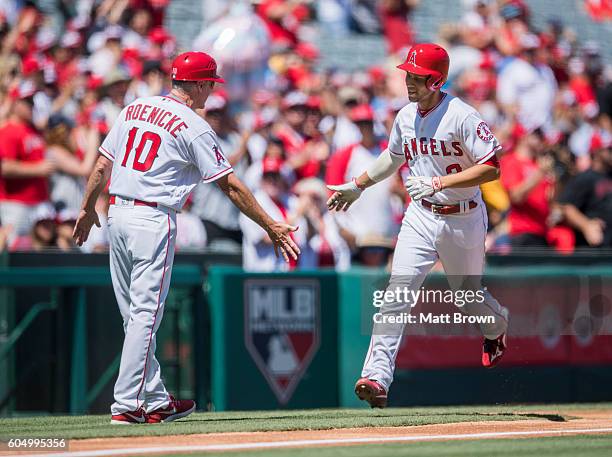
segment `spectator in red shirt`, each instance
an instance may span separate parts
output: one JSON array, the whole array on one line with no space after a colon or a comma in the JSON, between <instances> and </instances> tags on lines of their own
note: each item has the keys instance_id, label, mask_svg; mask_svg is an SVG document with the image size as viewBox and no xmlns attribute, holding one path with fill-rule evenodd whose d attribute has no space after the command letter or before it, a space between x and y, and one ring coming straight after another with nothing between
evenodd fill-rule
<instances>
[{"instance_id":1,"label":"spectator in red shirt","mask_svg":"<svg viewBox=\"0 0 612 457\"><path fill-rule=\"evenodd\" d=\"M313 122L320 118L320 109L317 101L310 99L304 94L300 92L291 92L285 96L282 103L284 121L276 129L275 134L283 143L284 148L287 152L288 164L294 171L298 179L317 176L321 168L321 163L329 156L329 149L322 137L313 126Z\"/></svg>"},{"instance_id":2,"label":"spectator in red shirt","mask_svg":"<svg viewBox=\"0 0 612 457\"><path fill-rule=\"evenodd\" d=\"M256 12L261 18L267 26L273 44L281 46L287 46L293 48L298 43L297 33L300 23L308 17L308 8L298 0L264 0L256 7Z\"/></svg>"},{"instance_id":3,"label":"spectator in red shirt","mask_svg":"<svg viewBox=\"0 0 612 457\"><path fill-rule=\"evenodd\" d=\"M17 91L15 101L7 121L0 129L0 221L3 226L9 226L10 233L9 242L15 237L27 234L31 226L30 215L35 208L49 199L49 194L47 177L54 171L54 165L49 161L45 160L45 146L44 141L32 125L32 113L34 86L22 85Z\"/></svg>"},{"instance_id":4,"label":"spectator in red shirt","mask_svg":"<svg viewBox=\"0 0 612 457\"><path fill-rule=\"evenodd\" d=\"M389 54L393 54L398 52L405 48L409 48L414 43L414 32L409 21L409 17L412 11L418 4L420 0L383 0L380 4L379 12Z\"/></svg>"},{"instance_id":5,"label":"spectator in red shirt","mask_svg":"<svg viewBox=\"0 0 612 457\"><path fill-rule=\"evenodd\" d=\"M548 155L544 154L544 139L541 131L536 130L526 134L520 138L514 151L502 157L501 162L501 182L508 192L511 204L508 216L510 227L509 232L512 246L546 246L547 222L550 211L550 203L553 196L555 181L552 173L554 164L554 160Z\"/></svg>"}]
</instances>

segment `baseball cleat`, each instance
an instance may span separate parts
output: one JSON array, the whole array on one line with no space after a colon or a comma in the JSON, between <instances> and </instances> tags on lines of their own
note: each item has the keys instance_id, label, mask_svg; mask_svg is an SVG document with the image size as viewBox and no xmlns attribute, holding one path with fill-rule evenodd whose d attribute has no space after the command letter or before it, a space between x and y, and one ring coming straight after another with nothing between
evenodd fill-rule
<instances>
[{"instance_id":1,"label":"baseball cleat","mask_svg":"<svg viewBox=\"0 0 612 457\"><path fill-rule=\"evenodd\" d=\"M359 399L363 400L368 402L372 408L385 408L387 404L387 392L377 381L364 378L359 378L355 386L355 392Z\"/></svg>"},{"instance_id":2,"label":"baseball cleat","mask_svg":"<svg viewBox=\"0 0 612 457\"><path fill-rule=\"evenodd\" d=\"M504 333L495 339L489 339L485 338L483 344L482 361L482 365L487 368L491 368L495 366L501 359L507 347L506 340L506 334Z\"/></svg>"},{"instance_id":3,"label":"baseball cleat","mask_svg":"<svg viewBox=\"0 0 612 457\"><path fill-rule=\"evenodd\" d=\"M147 423L161 423L174 421L187 416L195 411L196 403L192 400L178 400L171 396L170 397L170 404L165 408L160 408L149 413L147 413Z\"/></svg>"},{"instance_id":4,"label":"baseball cleat","mask_svg":"<svg viewBox=\"0 0 612 457\"><path fill-rule=\"evenodd\" d=\"M115 415L112 415L110 423L117 425L127 425L142 424L146 422L146 415L142 409L142 408L137 409L139 410L127 412Z\"/></svg>"}]
</instances>

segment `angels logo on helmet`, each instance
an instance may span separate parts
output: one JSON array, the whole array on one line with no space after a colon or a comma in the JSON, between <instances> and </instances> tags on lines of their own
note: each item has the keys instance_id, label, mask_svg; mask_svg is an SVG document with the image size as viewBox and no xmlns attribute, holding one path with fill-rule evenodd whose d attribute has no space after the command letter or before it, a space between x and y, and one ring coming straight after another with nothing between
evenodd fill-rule
<instances>
[{"instance_id":1,"label":"angels logo on helmet","mask_svg":"<svg viewBox=\"0 0 612 457\"><path fill-rule=\"evenodd\" d=\"M416 65L416 50L410 53L410 58L409 56L408 62L414 65Z\"/></svg>"}]
</instances>

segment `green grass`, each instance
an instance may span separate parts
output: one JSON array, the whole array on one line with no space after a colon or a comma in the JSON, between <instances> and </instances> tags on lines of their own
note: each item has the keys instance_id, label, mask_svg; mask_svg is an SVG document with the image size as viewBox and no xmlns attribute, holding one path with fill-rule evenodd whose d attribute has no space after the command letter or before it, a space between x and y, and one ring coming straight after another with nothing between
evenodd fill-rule
<instances>
[{"instance_id":1,"label":"green grass","mask_svg":"<svg viewBox=\"0 0 612 457\"><path fill-rule=\"evenodd\" d=\"M109 415L74 416L48 416L5 418L0 419L0 441L12 438L47 437L74 439L126 436L152 436L223 432L267 431L292 430L317 430L354 427L408 426L485 420L506 421L539 418L555 421L571 420L571 411L579 408L598 409L612 409L612 404L583 405L534 405L439 407L417 408L391 408L383 410L357 409L331 409L198 413L176 422L168 424L157 424L127 427L109 425ZM552 412L544 415L539 411Z\"/></svg>"},{"instance_id":2,"label":"green grass","mask_svg":"<svg viewBox=\"0 0 612 457\"><path fill-rule=\"evenodd\" d=\"M416 442L373 445L290 449L243 452L203 453L206 457L235 457L239 456L258 457L380 457L484 457L511 457L544 457L548 456L561 457L607 457L612 455L612 435L582 435L580 436L546 437L522 439L478 440L444 442ZM157 455L161 457L179 457L178 454Z\"/></svg>"}]
</instances>

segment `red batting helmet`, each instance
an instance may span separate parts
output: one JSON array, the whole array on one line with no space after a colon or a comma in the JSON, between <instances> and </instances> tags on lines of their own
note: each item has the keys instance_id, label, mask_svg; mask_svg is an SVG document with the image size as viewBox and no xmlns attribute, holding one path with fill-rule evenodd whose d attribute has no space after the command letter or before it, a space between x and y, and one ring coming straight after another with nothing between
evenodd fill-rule
<instances>
[{"instance_id":1,"label":"red batting helmet","mask_svg":"<svg viewBox=\"0 0 612 457\"><path fill-rule=\"evenodd\" d=\"M176 57L172 64L172 79L180 81L212 81L220 83L226 82L217 73L217 65L215 60L208 54L201 52L186 52Z\"/></svg>"},{"instance_id":2,"label":"red batting helmet","mask_svg":"<svg viewBox=\"0 0 612 457\"><path fill-rule=\"evenodd\" d=\"M441 46L431 43L425 43L412 46L408 53L406 61L402 64L396 67L410 73L422 76L429 76L427 83L428 90L438 90L445 82L448 76L449 62L449 55Z\"/></svg>"}]
</instances>

